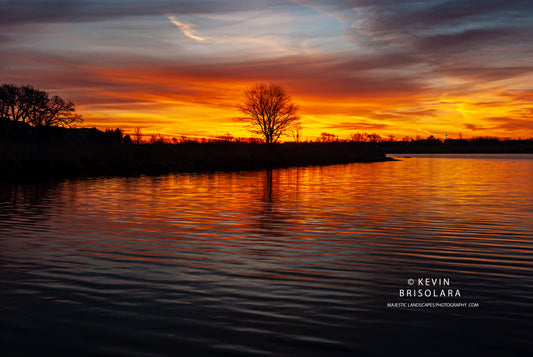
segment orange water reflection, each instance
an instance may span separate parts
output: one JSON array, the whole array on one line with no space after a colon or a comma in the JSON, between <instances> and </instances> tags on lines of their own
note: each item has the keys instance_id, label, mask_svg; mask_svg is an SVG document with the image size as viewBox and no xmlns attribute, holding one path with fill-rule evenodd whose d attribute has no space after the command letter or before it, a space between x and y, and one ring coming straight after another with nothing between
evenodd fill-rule
<instances>
[{"instance_id":1,"label":"orange water reflection","mask_svg":"<svg viewBox=\"0 0 533 357\"><path fill-rule=\"evenodd\" d=\"M533 255L533 155L493 156L413 157L394 162L280 169L270 171L172 175L156 177L82 179L37 185L0 185L0 280L3 302L0 306L0 320L14 339L35 344L37 337L54 330L69 335L72 325L86 333L71 339L79 345L114 349L113 341L122 340L123 355L138 353L138 341L154 341L153 349L163 348L170 338L219 350L232 342L241 351L253 348L268 352L264 346L290 346L307 356L328 350L334 345L351 355L368 348L369 341L383 335L403 337L425 325L427 332L417 342L447 353L453 352L440 336L458 337L441 319L464 316L446 311L430 311L405 316L406 329L393 320L399 316L384 307L385 303L394 299L409 277L425 276L449 277L468 298L489 306L497 303L498 309L483 311L484 326L506 326L508 344L525 341L533 316L521 307L531 307ZM502 337L476 328L468 340ZM512 315L503 315L503 311L520 311L521 328L514 328ZM16 335L30 328L31 334ZM467 313L461 322L471 322ZM100 336L97 344L89 336Z\"/></svg>"}]
</instances>

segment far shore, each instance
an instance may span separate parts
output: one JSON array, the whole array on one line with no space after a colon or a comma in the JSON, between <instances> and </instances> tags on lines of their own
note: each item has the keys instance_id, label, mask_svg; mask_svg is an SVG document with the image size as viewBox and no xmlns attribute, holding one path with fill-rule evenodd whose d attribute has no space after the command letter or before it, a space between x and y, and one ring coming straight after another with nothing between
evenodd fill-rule
<instances>
[{"instance_id":1,"label":"far shore","mask_svg":"<svg viewBox=\"0 0 533 357\"><path fill-rule=\"evenodd\" d=\"M4 181L28 181L50 178L70 178L104 176L122 176L159 175L177 172L201 172L254 170L316 165L342 164L360 162L394 161L372 143L336 142L326 143L291 143L271 144L232 142L214 142L208 143L186 142L174 144L159 142L148 144L135 144L114 132L103 132L93 129L35 128L18 124L9 126L8 130L3 130L0 139L0 179Z\"/></svg>"},{"instance_id":2,"label":"far shore","mask_svg":"<svg viewBox=\"0 0 533 357\"><path fill-rule=\"evenodd\" d=\"M453 139L441 140L434 138L406 141L377 141L367 142L345 141L266 144L262 143L236 141L231 138L207 142L187 141L171 143L156 140L149 143L135 143L118 129L104 132L96 129L81 128L69 129L58 127L35 127L19 122L0 121L0 180L13 182L30 181L53 178L77 178L81 177L159 175L171 173L186 172L245 171L304 166L393 161L387 154L444 154L533 153L533 140L500 140L496 138Z\"/></svg>"},{"instance_id":3,"label":"far shore","mask_svg":"<svg viewBox=\"0 0 533 357\"><path fill-rule=\"evenodd\" d=\"M501 140L497 138L484 137L470 139L448 139L444 140L434 139L425 139L409 141L384 141L379 144L379 148L388 154L522 154L533 153L533 139Z\"/></svg>"}]
</instances>

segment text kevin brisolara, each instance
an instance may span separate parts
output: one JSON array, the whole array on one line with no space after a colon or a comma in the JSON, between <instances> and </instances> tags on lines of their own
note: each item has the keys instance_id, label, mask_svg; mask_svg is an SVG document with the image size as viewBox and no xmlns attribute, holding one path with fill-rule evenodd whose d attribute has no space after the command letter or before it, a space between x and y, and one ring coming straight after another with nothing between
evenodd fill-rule
<instances>
[{"instance_id":1,"label":"text kevin brisolara","mask_svg":"<svg viewBox=\"0 0 533 357\"><path fill-rule=\"evenodd\" d=\"M403 288L399 289L398 296L401 297L416 297L420 298L422 297L431 298L454 297L461 297L461 293L459 289L452 288L450 282L450 278L440 278L421 277L417 278L411 278L407 280L408 288Z\"/></svg>"}]
</instances>

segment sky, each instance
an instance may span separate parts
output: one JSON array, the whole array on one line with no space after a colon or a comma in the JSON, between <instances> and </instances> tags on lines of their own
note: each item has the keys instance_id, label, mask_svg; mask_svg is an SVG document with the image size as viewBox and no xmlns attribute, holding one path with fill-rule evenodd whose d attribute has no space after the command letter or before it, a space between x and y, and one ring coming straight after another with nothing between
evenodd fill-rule
<instances>
[{"instance_id":1,"label":"sky","mask_svg":"<svg viewBox=\"0 0 533 357\"><path fill-rule=\"evenodd\" d=\"M493 136L509 138L533 138L533 2L529 0L410 1L376 0L246 0L240 1L204 0L0 0L0 82L31 85L74 102L87 127L120 128L130 134L138 127L146 134L158 133L166 136L212 137L229 133L237 137L250 137L237 106L242 102L244 90L259 82L275 83L284 87L299 107L304 138L313 139L325 131L346 139L350 134L364 132L399 138L436 136L442 138Z\"/></svg>"}]
</instances>

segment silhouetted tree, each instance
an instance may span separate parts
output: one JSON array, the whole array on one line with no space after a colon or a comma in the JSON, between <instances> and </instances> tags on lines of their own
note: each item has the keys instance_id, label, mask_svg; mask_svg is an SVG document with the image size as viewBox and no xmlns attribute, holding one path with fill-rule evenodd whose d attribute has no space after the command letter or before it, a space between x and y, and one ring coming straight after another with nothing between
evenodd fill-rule
<instances>
[{"instance_id":1,"label":"silhouetted tree","mask_svg":"<svg viewBox=\"0 0 533 357\"><path fill-rule=\"evenodd\" d=\"M75 108L73 102L64 100L57 96L45 99L40 108L37 115L33 116L33 120L32 123L37 126L57 126L70 127L75 124L80 123L83 121L81 116L75 112Z\"/></svg>"},{"instance_id":2,"label":"silhouetted tree","mask_svg":"<svg viewBox=\"0 0 533 357\"><path fill-rule=\"evenodd\" d=\"M106 131L104 133L104 137L106 141L113 142L122 142L123 138L123 133L121 129L119 128L118 128L114 130L112 129L106 129Z\"/></svg>"},{"instance_id":3,"label":"silhouetted tree","mask_svg":"<svg viewBox=\"0 0 533 357\"><path fill-rule=\"evenodd\" d=\"M0 86L0 120L8 120L8 107L4 100L3 99L4 97L3 93L4 89L3 86Z\"/></svg>"},{"instance_id":4,"label":"silhouetted tree","mask_svg":"<svg viewBox=\"0 0 533 357\"><path fill-rule=\"evenodd\" d=\"M160 134L152 134L149 142L151 144L162 144L166 143L166 139L165 139L164 135ZM182 138L185 138L182 142L186 142L186 137L182 136Z\"/></svg>"},{"instance_id":5,"label":"silhouetted tree","mask_svg":"<svg viewBox=\"0 0 533 357\"><path fill-rule=\"evenodd\" d=\"M0 106L1 110L2 118L13 121L24 121L25 118L24 107L21 103L22 92L21 88L16 86L12 84L2 84L0 87Z\"/></svg>"},{"instance_id":6,"label":"silhouetted tree","mask_svg":"<svg viewBox=\"0 0 533 357\"><path fill-rule=\"evenodd\" d=\"M302 123L297 122L292 125L291 128L291 133L294 141L297 143L301 141L301 139L303 128L301 124Z\"/></svg>"},{"instance_id":7,"label":"silhouetted tree","mask_svg":"<svg viewBox=\"0 0 533 357\"><path fill-rule=\"evenodd\" d=\"M367 136L370 142L378 143L382 141L382 140L381 136L375 133L371 133L373 134L368 134L368 136Z\"/></svg>"},{"instance_id":8,"label":"silhouetted tree","mask_svg":"<svg viewBox=\"0 0 533 357\"><path fill-rule=\"evenodd\" d=\"M61 126L68 127L83 121L80 115L75 112L75 108L73 102L64 100L58 96L50 97L48 93L37 89L29 85L21 86L16 86L12 84L4 84L0 86L0 114L1 118L13 121L19 121L26 122L34 126Z\"/></svg>"},{"instance_id":9,"label":"silhouetted tree","mask_svg":"<svg viewBox=\"0 0 533 357\"><path fill-rule=\"evenodd\" d=\"M259 83L245 91L245 96L244 103L238 107L247 117L242 119L249 122L251 126L250 131L263 136L266 143L273 143L278 141L280 137L286 133L299 119L298 113L298 107L292 102L292 98L287 94L284 88L278 85L272 84Z\"/></svg>"},{"instance_id":10,"label":"silhouetted tree","mask_svg":"<svg viewBox=\"0 0 533 357\"><path fill-rule=\"evenodd\" d=\"M135 144L140 144L142 140L142 135L141 130L138 126L136 129L135 127L134 133L133 135Z\"/></svg>"},{"instance_id":11,"label":"silhouetted tree","mask_svg":"<svg viewBox=\"0 0 533 357\"><path fill-rule=\"evenodd\" d=\"M231 142L235 140L234 136L230 133L225 133L227 134L221 135L216 136L216 141L223 142Z\"/></svg>"},{"instance_id":12,"label":"silhouetted tree","mask_svg":"<svg viewBox=\"0 0 533 357\"><path fill-rule=\"evenodd\" d=\"M365 140L365 134L361 133L354 133L350 134L350 140L354 142L364 142Z\"/></svg>"},{"instance_id":13,"label":"silhouetted tree","mask_svg":"<svg viewBox=\"0 0 533 357\"><path fill-rule=\"evenodd\" d=\"M318 137L318 141L325 142L332 142L336 141L336 137L335 135L331 133L323 132L319 138Z\"/></svg>"},{"instance_id":14,"label":"silhouetted tree","mask_svg":"<svg viewBox=\"0 0 533 357\"><path fill-rule=\"evenodd\" d=\"M48 103L49 99L47 93L36 89L31 86L21 86L19 89L20 93L17 105L22 113L22 121L27 122L35 126L44 126L44 120L47 115Z\"/></svg>"}]
</instances>

